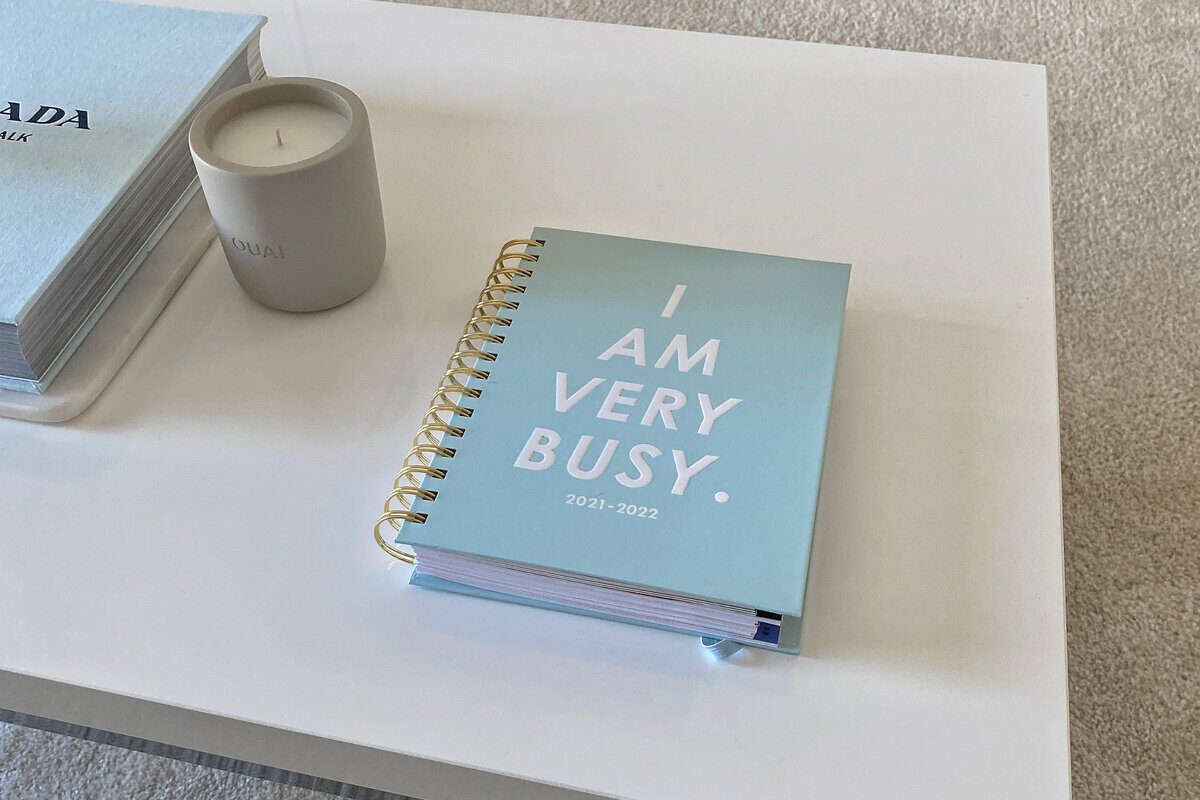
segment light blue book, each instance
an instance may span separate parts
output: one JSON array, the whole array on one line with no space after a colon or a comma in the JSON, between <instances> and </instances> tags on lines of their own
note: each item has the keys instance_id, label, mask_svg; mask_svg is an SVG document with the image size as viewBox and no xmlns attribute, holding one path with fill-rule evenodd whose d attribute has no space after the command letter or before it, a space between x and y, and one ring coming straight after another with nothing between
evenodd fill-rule
<instances>
[{"instance_id":1,"label":"light blue book","mask_svg":"<svg viewBox=\"0 0 1200 800\"><path fill-rule=\"evenodd\" d=\"M195 175L185 137L191 118L210 97L263 74L256 40L262 17L84 0L4 0L0 5L0 75L0 304L0 387L38 392L48 384L195 190Z\"/></svg>"},{"instance_id":2,"label":"light blue book","mask_svg":"<svg viewBox=\"0 0 1200 800\"><path fill-rule=\"evenodd\" d=\"M832 387L850 266L539 227L518 256L500 259L456 353L381 521L399 525L397 553L416 553L412 583L745 642L788 652L797 651Z\"/></svg>"}]
</instances>

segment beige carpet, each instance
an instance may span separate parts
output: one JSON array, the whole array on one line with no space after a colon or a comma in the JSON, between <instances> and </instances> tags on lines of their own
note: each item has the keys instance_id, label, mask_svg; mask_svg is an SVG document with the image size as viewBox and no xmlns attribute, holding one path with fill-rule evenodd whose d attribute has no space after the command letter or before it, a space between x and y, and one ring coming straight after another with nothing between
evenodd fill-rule
<instances>
[{"instance_id":1,"label":"beige carpet","mask_svg":"<svg viewBox=\"0 0 1200 800\"><path fill-rule=\"evenodd\" d=\"M660 3L629 0L440 0L431 4L1041 63L1048 65L1052 139L1067 584L1075 800L1118 798L1200 799L1200 399L1200 0L1155 3L1136 0L670 0ZM0 796L10 800L56 797L103 798L316 798L319 793L11 725L0 725Z\"/></svg>"}]
</instances>

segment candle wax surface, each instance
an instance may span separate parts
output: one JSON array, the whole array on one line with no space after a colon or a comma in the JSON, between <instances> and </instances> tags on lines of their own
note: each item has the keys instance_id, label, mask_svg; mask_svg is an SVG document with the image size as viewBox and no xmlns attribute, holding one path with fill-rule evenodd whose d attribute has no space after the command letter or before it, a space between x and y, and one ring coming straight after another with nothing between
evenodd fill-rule
<instances>
[{"instance_id":1,"label":"candle wax surface","mask_svg":"<svg viewBox=\"0 0 1200 800\"><path fill-rule=\"evenodd\" d=\"M278 166L295 163L309 158L327 150L344 137L350 125L347 119L332 109L317 104L301 102L287 102L266 105L248 110L230 119L214 135L211 145L213 151L222 158L246 166Z\"/></svg>"}]
</instances>

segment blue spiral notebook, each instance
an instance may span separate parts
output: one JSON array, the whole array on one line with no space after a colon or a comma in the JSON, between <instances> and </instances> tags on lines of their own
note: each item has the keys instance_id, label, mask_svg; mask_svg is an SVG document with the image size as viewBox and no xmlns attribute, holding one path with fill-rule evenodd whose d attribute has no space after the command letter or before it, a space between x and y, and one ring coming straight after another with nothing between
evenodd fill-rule
<instances>
[{"instance_id":1,"label":"blue spiral notebook","mask_svg":"<svg viewBox=\"0 0 1200 800\"><path fill-rule=\"evenodd\" d=\"M850 269L845 265L539 227L528 239L510 243L495 261L375 531L387 551L415 564L411 583L677 630L796 653L834 374ZM382 531L398 528L394 541Z\"/></svg>"}]
</instances>

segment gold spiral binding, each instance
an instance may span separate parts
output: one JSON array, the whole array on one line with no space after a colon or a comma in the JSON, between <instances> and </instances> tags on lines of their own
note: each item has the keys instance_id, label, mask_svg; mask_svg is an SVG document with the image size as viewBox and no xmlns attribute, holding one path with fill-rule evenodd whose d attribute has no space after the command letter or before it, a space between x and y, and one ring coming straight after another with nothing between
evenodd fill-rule
<instances>
[{"instance_id":1,"label":"gold spiral binding","mask_svg":"<svg viewBox=\"0 0 1200 800\"><path fill-rule=\"evenodd\" d=\"M386 524L398 532L404 523L424 524L428 514L412 510L412 498L435 501L438 491L423 486L425 479L441 480L447 471L432 466L434 456L451 459L455 456L455 448L445 443L446 439L464 436L465 428L452 424L453 417L470 418L474 410L462 404L464 398L473 399L480 397L481 389L467 384L469 380L486 381L491 373L478 365L495 361L498 354L481 349L486 344L501 345L505 337L493 329L510 326L512 319L499 315L502 310L512 311L518 308L520 301L509 299L508 294L524 294L525 286L515 283L517 279L529 278L534 272L520 263L538 261L538 256L520 252L508 252L511 247L541 247L545 242L529 239L516 239L505 243L496 259L440 380L431 402L384 505L384 511L374 527L374 540L388 554L408 564L415 564L415 555L387 541L380 530ZM517 266L510 266L509 261L517 261Z\"/></svg>"}]
</instances>

